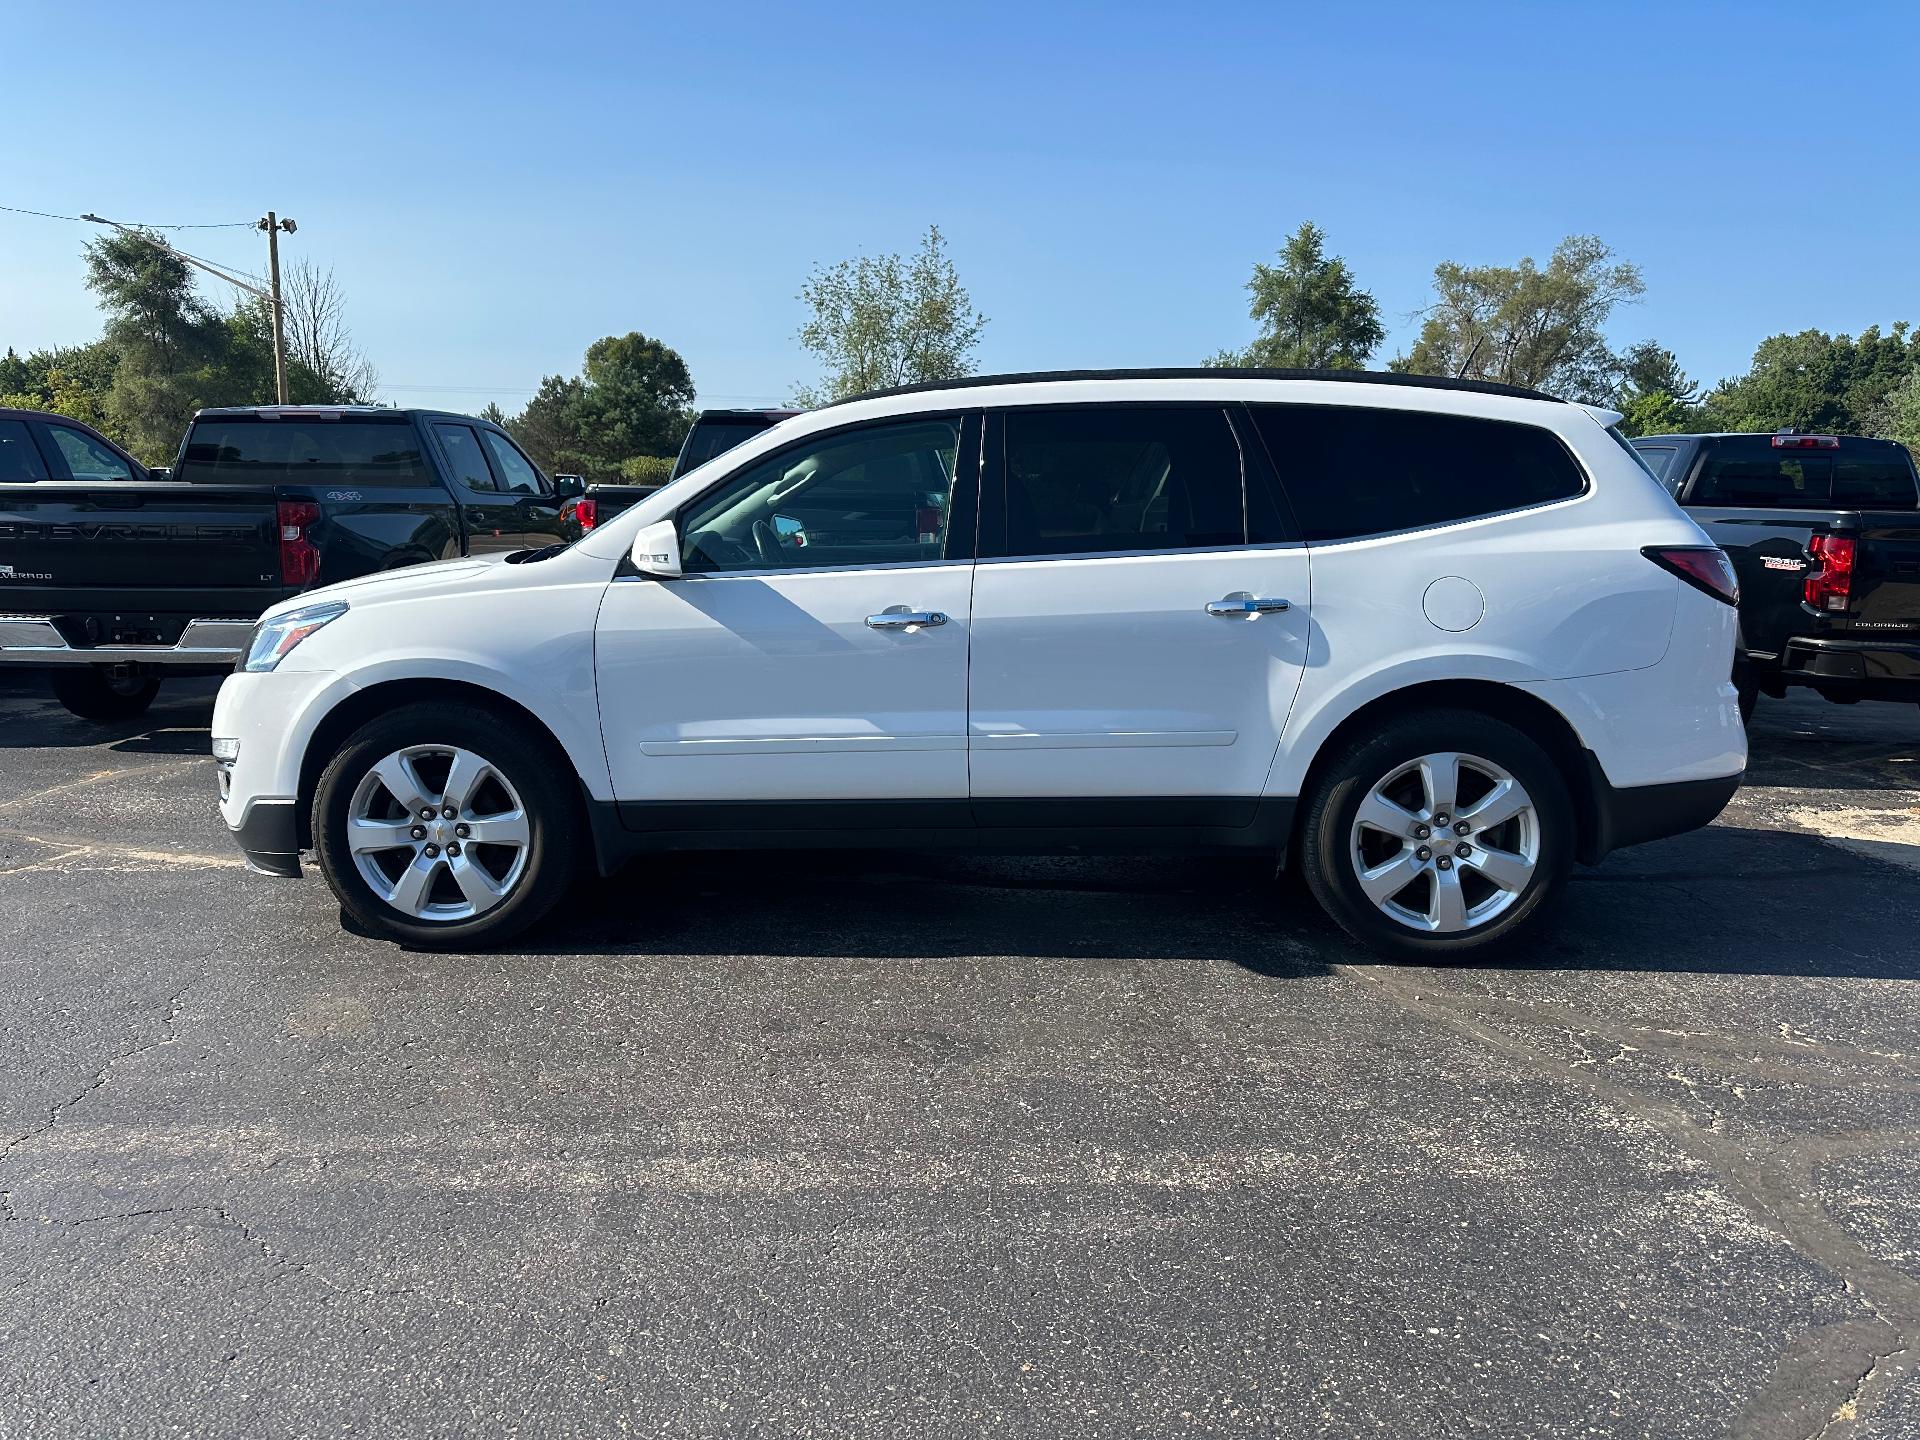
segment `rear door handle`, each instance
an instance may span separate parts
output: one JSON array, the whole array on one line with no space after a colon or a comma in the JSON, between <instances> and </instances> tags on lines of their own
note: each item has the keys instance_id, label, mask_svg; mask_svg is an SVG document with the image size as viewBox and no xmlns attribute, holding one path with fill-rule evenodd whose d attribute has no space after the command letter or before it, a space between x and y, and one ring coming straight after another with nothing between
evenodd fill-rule
<instances>
[{"instance_id":1,"label":"rear door handle","mask_svg":"<svg viewBox=\"0 0 1920 1440\"><path fill-rule=\"evenodd\" d=\"M1205 607L1208 615L1226 617L1248 617L1261 614L1283 612L1290 609L1290 601L1280 598L1257 598L1241 594L1210 602Z\"/></svg>"},{"instance_id":2,"label":"rear door handle","mask_svg":"<svg viewBox=\"0 0 1920 1440\"><path fill-rule=\"evenodd\" d=\"M866 617L865 624L870 628L879 630L912 629L948 624L949 616L940 612L896 610L889 610Z\"/></svg>"}]
</instances>

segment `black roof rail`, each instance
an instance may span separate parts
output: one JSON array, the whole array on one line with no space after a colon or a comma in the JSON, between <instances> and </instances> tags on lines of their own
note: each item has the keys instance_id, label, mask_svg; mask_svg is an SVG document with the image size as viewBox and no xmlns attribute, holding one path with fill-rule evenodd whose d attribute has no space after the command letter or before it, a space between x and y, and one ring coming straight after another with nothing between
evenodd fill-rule
<instances>
[{"instance_id":1,"label":"black roof rail","mask_svg":"<svg viewBox=\"0 0 1920 1440\"><path fill-rule=\"evenodd\" d=\"M975 388L984 386L1090 380L1237 379L1331 381L1468 392L1561 403L1560 398L1527 388L1489 381L1391 372L1329 369L1301 369L1199 366L1185 367L1061 370L979 375L879 389L851 396L831 404L844 405L859 401L951 389Z\"/></svg>"}]
</instances>

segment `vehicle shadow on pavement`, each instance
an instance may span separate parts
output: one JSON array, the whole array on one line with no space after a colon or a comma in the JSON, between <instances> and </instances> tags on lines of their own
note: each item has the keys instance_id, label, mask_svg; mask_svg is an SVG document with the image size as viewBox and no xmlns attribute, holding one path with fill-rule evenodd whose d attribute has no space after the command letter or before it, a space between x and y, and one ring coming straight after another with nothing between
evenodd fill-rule
<instances>
[{"instance_id":1,"label":"vehicle shadow on pavement","mask_svg":"<svg viewBox=\"0 0 1920 1440\"><path fill-rule=\"evenodd\" d=\"M529 953L825 959L1057 958L1068 961L1227 961L1274 980L1324 974L1336 965L1381 963L1337 929L1293 877L1272 878L1270 866L1255 858L1165 857L1044 858L818 852L772 856L682 855L643 860L612 878L582 885L569 904L516 947ZM1590 971L1920 979L1920 892L1912 871L1868 851L1844 852L1813 835L1720 825L1616 854L1598 869L1576 868L1556 919L1508 952L1451 960L1447 968L1495 971ZM1815 896L1821 913L1850 917L1844 926L1790 923Z\"/></svg>"},{"instance_id":2,"label":"vehicle shadow on pavement","mask_svg":"<svg viewBox=\"0 0 1920 1440\"><path fill-rule=\"evenodd\" d=\"M48 684L40 676L10 677L0 688L0 701L8 702L0 712L0 746L14 744L51 749L103 748L118 753L191 756L208 754L214 694L220 683L218 677L168 683L145 714L116 724L88 720L69 713L56 701Z\"/></svg>"}]
</instances>

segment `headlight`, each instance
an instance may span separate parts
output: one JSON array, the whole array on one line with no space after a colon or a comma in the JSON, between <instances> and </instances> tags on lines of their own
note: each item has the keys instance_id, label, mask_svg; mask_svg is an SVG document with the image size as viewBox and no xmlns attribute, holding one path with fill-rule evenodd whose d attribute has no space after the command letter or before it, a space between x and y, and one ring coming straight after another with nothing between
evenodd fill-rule
<instances>
[{"instance_id":1,"label":"headlight","mask_svg":"<svg viewBox=\"0 0 1920 1440\"><path fill-rule=\"evenodd\" d=\"M254 629L242 668L246 672L268 672L274 670L279 662L307 637L347 612L349 606L344 602L329 602L300 608L262 622Z\"/></svg>"}]
</instances>

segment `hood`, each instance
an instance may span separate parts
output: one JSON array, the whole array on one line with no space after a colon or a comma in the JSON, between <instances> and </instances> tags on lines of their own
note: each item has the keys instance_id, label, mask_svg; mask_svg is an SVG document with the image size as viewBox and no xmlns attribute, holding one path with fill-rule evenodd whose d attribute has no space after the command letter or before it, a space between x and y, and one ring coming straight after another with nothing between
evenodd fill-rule
<instances>
[{"instance_id":1,"label":"hood","mask_svg":"<svg viewBox=\"0 0 1920 1440\"><path fill-rule=\"evenodd\" d=\"M338 599L355 604L376 603L382 600L442 590L458 590L472 584L504 563L504 553L420 564L341 581L308 591L272 606L262 618L271 617L310 605Z\"/></svg>"}]
</instances>

